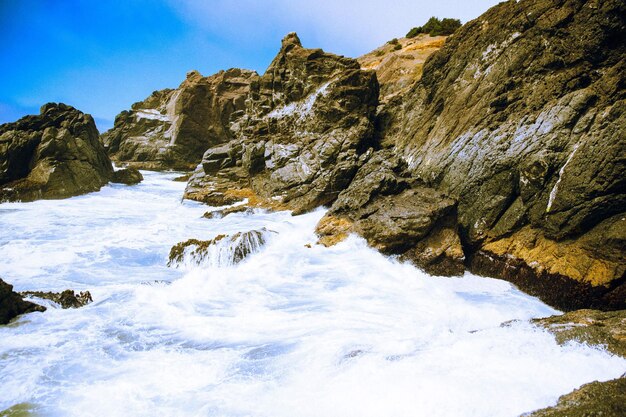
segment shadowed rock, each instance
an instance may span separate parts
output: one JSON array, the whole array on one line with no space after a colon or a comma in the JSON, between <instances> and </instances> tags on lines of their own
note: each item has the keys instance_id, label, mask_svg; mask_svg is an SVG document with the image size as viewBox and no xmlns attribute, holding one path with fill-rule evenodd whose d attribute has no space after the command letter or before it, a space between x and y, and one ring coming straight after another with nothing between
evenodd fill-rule
<instances>
[{"instance_id":1,"label":"shadowed rock","mask_svg":"<svg viewBox=\"0 0 626 417\"><path fill-rule=\"evenodd\" d=\"M13 292L13 286L0 279L0 325L6 324L19 315L36 311L42 312L46 310L46 308L31 302L23 300L20 294Z\"/></svg>"},{"instance_id":2,"label":"shadowed rock","mask_svg":"<svg viewBox=\"0 0 626 417\"><path fill-rule=\"evenodd\" d=\"M143 181L143 176L137 169L133 168L125 168L113 172L113 176L112 177L111 182L124 184L128 185L132 185L137 184Z\"/></svg>"}]
</instances>

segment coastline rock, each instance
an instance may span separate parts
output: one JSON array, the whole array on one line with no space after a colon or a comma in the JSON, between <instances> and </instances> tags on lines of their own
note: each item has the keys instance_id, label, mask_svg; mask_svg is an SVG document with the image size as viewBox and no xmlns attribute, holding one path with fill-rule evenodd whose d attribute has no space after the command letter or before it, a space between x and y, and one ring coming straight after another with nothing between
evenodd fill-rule
<instances>
[{"instance_id":1,"label":"coastline rock","mask_svg":"<svg viewBox=\"0 0 626 417\"><path fill-rule=\"evenodd\" d=\"M372 154L359 170L351 184L342 192L316 228L320 243L328 246L342 240L350 233L356 233L364 237L369 245L386 254L397 254L432 274L449 276L462 274L465 269L463 249L456 228L456 202L434 189L411 180L406 170L406 165L388 150L383 150Z\"/></svg>"},{"instance_id":2,"label":"coastline rock","mask_svg":"<svg viewBox=\"0 0 626 417\"><path fill-rule=\"evenodd\" d=\"M112 177L111 182L124 184L129 185L134 185L139 183L143 180L143 176L137 169L130 167L132 168L125 168L118 170L114 171Z\"/></svg>"},{"instance_id":3,"label":"coastline rock","mask_svg":"<svg viewBox=\"0 0 626 417\"><path fill-rule=\"evenodd\" d=\"M542 327L554 334L558 343L563 344L570 341L602 346L615 355L626 357L626 310L610 311L609 312L587 309L582 309L559 315L538 319L533 319L532 323Z\"/></svg>"},{"instance_id":4,"label":"coastline rock","mask_svg":"<svg viewBox=\"0 0 626 417\"><path fill-rule=\"evenodd\" d=\"M24 297L33 297L51 300L52 301L58 304L64 309L82 307L94 301L89 291L80 292L77 294L70 288L59 293L55 292L30 291L20 292L20 295Z\"/></svg>"},{"instance_id":5,"label":"coastline rock","mask_svg":"<svg viewBox=\"0 0 626 417\"><path fill-rule=\"evenodd\" d=\"M153 92L146 100L132 104L131 110L121 112L116 118L114 127L102 135L102 139L109 154L113 160L141 169L173 169L186 170L196 168L205 150L212 146L232 140L231 124L237 123L242 114L251 84L258 83L259 76L253 71L230 69L205 78L196 71L189 72L185 81L175 90L167 89Z\"/></svg>"},{"instance_id":6,"label":"coastline rock","mask_svg":"<svg viewBox=\"0 0 626 417\"><path fill-rule=\"evenodd\" d=\"M23 300L21 296L17 293L13 292L13 286L0 279L0 325L8 324L12 319L19 315L36 311L42 312L46 310L46 308L31 302Z\"/></svg>"},{"instance_id":7,"label":"coastline rock","mask_svg":"<svg viewBox=\"0 0 626 417\"><path fill-rule=\"evenodd\" d=\"M250 255L258 252L267 243L268 237L276 232L262 228L263 229L236 233L232 235L219 235L210 240L204 241L192 239L179 243L172 247L169 255L168 266L172 266L177 268L184 265L196 265L207 264L218 267L225 266L231 266L239 263Z\"/></svg>"},{"instance_id":8,"label":"coastline rock","mask_svg":"<svg viewBox=\"0 0 626 417\"><path fill-rule=\"evenodd\" d=\"M626 28L626 3L616 0L603 0L591 3L580 0L563 1L531 0L500 3L450 36L443 47L425 61L422 78L379 110L377 122L380 152L390 152L407 165L405 177L456 201L456 230L471 271L510 280L554 306L566 309L592 307L607 309L625 308L625 245L622 219L626 218L626 136L626 92L626 44L619 42ZM360 203L345 210L339 198L330 210L354 220L384 188L384 180L362 184ZM419 237L426 258L445 250L435 248L446 238ZM402 196L404 188L388 193ZM394 219L393 226L402 225L402 221ZM381 239L389 231L380 229ZM391 194L381 199L393 200Z\"/></svg>"},{"instance_id":9,"label":"coastline rock","mask_svg":"<svg viewBox=\"0 0 626 417\"><path fill-rule=\"evenodd\" d=\"M555 335L557 342L561 344L572 341L602 346L615 355L626 357L626 310L606 312L586 309L571 312L561 315L531 320L537 325L545 328ZM593 382L582 386L571 393L561 396L555 406L524 414L528 417L620 417L626 414L626 374L617 379L603 382Z\"/></svg>"},{"instance_id":10,"label":"coastline rock","mask_svg":"<svg viewBox=\"0 0 626 417\"><path fill-rule=\"evenodd\" d=\"M104 185L108 183L113 173L112 165L99 139L99 135L92 117L64 104L49 103L41 107L40 115L24 117L16 122L0 125L0 201L32 201L38 199L52 199L65 198L99 190Z\"/></svg>"},{"instance_id":11,"label":"coastline rock","mask_svg":"<svg viewBox=\"0 0 626 417\"><path fill-rule=\"evenodd\" d=\"M594 382L584 385L571 393L561 396L555 406L547 408L530 413L523 414L524 417L621 417L626 415L626 377L603 382Z\"/></svg>"},{"instance_id":12,"label":"coastline rock","mask_svg":"<svg viewBox=\"0 0 626 417\"><path fill-rule=\"evenodd\" d=\"M223 195L225 190L248 187L262 198L276 199L297 212L303 212L321 205L330 204L349 183L361 162L360 156L368 147L373 134L373 123L378 97L378 84L373 71L361 71L357 60L326 53L319 49L307 49L302 47L296 34L291 33L283 39L281 49L257 84L252 84L244 113L239 121L230 127L236 136L231 142L208 149L190 182L184 197L207 202Z\"/></svg>"}]
</instances>

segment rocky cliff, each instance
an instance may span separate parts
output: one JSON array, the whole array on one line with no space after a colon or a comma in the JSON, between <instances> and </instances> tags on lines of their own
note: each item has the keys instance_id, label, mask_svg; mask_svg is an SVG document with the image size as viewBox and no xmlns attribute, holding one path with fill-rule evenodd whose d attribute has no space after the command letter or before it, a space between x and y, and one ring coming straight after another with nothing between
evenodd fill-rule
<instances>
[{"instance_id":1,"label":"rocky cliff","mask_svg":"<svg viewBox=\"0 0 626 417\"><path fill-rule=\"evenodd\" d=\"M153 169L193 169L199 163L203 153L211 146L227 142L234 137L229 127L241 116L252 83L258 83L259 76L253 71L230 69L205 78L196 71L189 72L185 81L175 90L169 89L156 91L144 101L133 104L131 110L121 112L116 118L114 127L102 135L103 142L113 160L140 168Z\"/></svg>"},{"instance_id":2,"label":"rocky cliff","mask_svg":"<svg viewBox=\"0 0 626 417\"><path fill-rule=\"evenodd\" d=\"M425 267L450 264L454 274L463 262L475 272L508 279L553 305L567 309L594 306L602 308L624 308L626 304L626 216L624 209L626 200L625 75L625 26L626 6L623 1L565 1L529 0L504 2L464 26L424 63L422 78L405 93L389 102L379 113L381 151L373 153L318 227L324 239L352 231L360 232L373 245L393 253L399 253Z\"/></svg>"},{"instance_id":3,"label":"rocky cliff","mask_svg":"<svg viewBox=\"0 0 626 417\"><path fill-rule=\"evenodd\" d=\"M0 125L0 201L13 200L30 201L41 198L49 199L64 198L98 190L112 179L114 175L111 163L99 139L99 135L92 117L64 104L49 103L42 107L40 115L25 117L16 122Z\"/></svg>"},{"instance_id":4,"label":"rocky cliff","mask_svg":"<svg viewBox=\"0 0 626 417\"><path fill-rule=\"evenodd\" d=\"M319 49L303 48L296 34L292 32L283 39L281 49L264 74L251 86L244 111L239 120L230 126L235 138L226 144L208 149L187 188L185 197L216 205L227 204L240 199L242 190L299 212L332 203L340 192L349 184L360 165L373 137L375 111L378 101L378 84L374 71L362 71L357 60L326 53Z\"/></svg>"}]
</instances>

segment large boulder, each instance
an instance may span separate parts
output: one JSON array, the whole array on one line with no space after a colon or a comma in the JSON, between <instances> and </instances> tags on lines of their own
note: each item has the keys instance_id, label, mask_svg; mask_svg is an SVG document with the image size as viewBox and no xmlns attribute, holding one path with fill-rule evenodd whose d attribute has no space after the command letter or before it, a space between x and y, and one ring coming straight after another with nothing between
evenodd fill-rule
<instances>
[{"instance_id":1,"label":"large boulder","mask_svg":"<svg viewBox=\"0 0 626 417\"><path fill-rule=\"evenodd\" d=\"M240 188L243 182L261 197L278 199L296 211L305 211L318 206L332 203L351 180L362 161L360 157L372 141L374 126L373 122L378 99L378 84L374 72L361 70L356 60L326 53L319 49L304 49L296 34L292 32L283 39L280 51L258 82L251 85L245 111L237 122L230 126L235 138L227 144L209 148L189 184L185 197L208 202L214 200L230 188ZM224 178L234 179L230 184Z\"/></svg>"},{"instance_id":2,"label":"large boulder","mask_svg":"<svg viewBox=\"0 0 626 417\"><path fill-rule=\"evenodd\" d=\"M626 30L626 3L618 0L531 0L500 3L450 36L443 47L426 60L421 79L406 92L392 100L379 111L380 145L405 162L409 177L456 201L456 227L471 270L508 279L559 308L626 308L624 222L626 202L626 92L626 44L621 41ZM379 194L378 188L389 181L382 178L357 191L364 196ZM340 211L341 197L331 211ZM432 242L447 240L442 236Z\"/></svg>"},{"instance_id":3,"label":"large boulder","mask_svg":"<svg viewBox=\"0 0 626 417\"><path fill-rule=\"evenodd\" d=\"M42 312L46 310L44 307L31 302L23 300L21 296L13 291L13 286L0 279L0 326L8 323L16 316L27 313L37 311Z\"/></svg>"},{"instance_id":4,"label":"large boulder","mask_svg":"<svg viewBox=\"0 0 626 417\"><path fill-rule=\"evenodd\" d=\"M40 115L24 117L16 122L0 125L0 201L48 199L64 198L98 190L109 181L113 173L112 165L99 139L99 135L92 117L64 104L50 103L42 106Z\"/></svg>"},{"instance_id":5,"label":"large boulder","mask_svg":"<svg viewBox=\"0 0 626 417\"><path fill-rule=\"evenodd\" d=\"M176 89L168 89L156 91L144 101L132 104L131 110L121 112L116 118L114 127L101 136L111 158L115 161L139 168L150 169L193 169L200 161L204 152L210 147L230 140L234 137L229 127L241 116L252 83L258 83L259 76L253 71L230 69L205 78L196 71L189 72L185 81Z\"/></svg>"}]
</instances>

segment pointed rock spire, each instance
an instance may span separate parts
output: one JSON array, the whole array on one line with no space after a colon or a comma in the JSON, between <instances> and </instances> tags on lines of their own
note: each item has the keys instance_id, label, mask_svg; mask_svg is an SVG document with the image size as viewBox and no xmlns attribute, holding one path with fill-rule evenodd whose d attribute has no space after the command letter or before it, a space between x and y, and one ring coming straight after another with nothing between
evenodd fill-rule
<instances>
[{"instance_id":1,"label":"pointed rock spire","mask_svg":"<svg viewBox=\"0 0 626 417\"><path fill-rule=\"evenodd\" d=\"M282 40L282 44L281 49L286 52L290 50L294 47L302 47L301 41L300 40L296 32L291 32L286 35Z\"/></svg>"}]
</instances>

